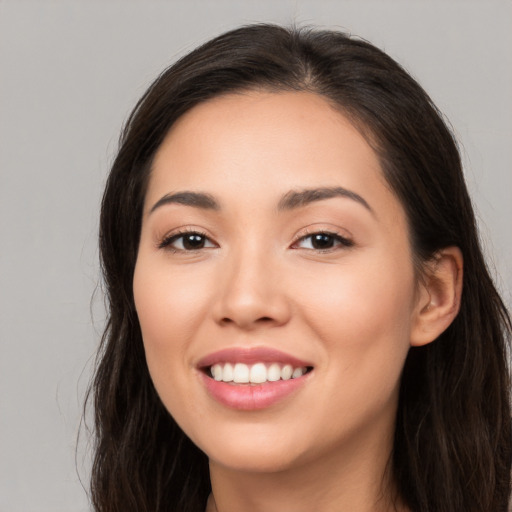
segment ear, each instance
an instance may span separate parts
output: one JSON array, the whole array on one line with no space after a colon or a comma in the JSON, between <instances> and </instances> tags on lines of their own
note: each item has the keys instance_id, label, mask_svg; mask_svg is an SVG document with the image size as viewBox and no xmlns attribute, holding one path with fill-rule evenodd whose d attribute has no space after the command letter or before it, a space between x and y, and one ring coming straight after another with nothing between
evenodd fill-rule
<instances>
[{"instance_id":1,"label":"ear","mask_svg":"<svg viewBox=\"0 0 512 512\"><path fill-rule=\"evenodd\" d=\"M438 251L432 259L427 264L421 280L418 286L417 301L414 312L411 333L411 346L423 346L435 340L452 322L458 313L461 299L463 278L463 258L459 247L449 247Z\"/></svg>"}]
</instances>

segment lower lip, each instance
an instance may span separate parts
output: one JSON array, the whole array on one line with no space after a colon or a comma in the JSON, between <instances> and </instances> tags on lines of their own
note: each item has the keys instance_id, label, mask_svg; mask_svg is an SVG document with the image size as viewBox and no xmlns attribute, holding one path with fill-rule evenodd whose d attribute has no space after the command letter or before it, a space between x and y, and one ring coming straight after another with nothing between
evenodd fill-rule
<instances>
[{"instance_id":1,"label":"lower lip","mask_svg":"<svg viewBox=\"0 0 512 512\"><path fill-rule=\"evenodd\" d=\"M215 400L228 407L240 410L259 410L267 408L283 400L298 390L307 380L309 373L297 378L286 380L282 380L260 384L240 384L236 385L215 380L201 372L201 377L209 393Z\"/></svg>"}]
</instances>

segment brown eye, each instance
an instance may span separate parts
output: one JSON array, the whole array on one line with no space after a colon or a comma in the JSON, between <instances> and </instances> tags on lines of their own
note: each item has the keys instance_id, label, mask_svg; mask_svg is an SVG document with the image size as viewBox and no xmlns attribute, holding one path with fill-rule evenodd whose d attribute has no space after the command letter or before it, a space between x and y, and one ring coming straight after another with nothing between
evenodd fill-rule
<instances>
[{"instance_id":1,"label":"brown eye","mask_svg":"<svg viewBox=\"0 0 512 512\"><path fill-rule=\"evenodd\" d=\"M185 250L194 250L203 248L205 244L206 238L201 235L193 233L194 234L190 234L182 236L182 245Z\"/></svg>"},{"instance_id":2,"label":"brown eye","mask_svg":"<svg viewBox=\"0 0 512 512\"><path fill-rule=\"evenodd\" d=\"M335 240L333 236L324 233L320 233L311 236L311 244L314 249L326 249L331 248L335 245Z\"/></svg>"},{"instance_id":3,"label":"brown eye","mask_svg":"<svg viewBox=\"0 0 512 512\"><path fill-rule=\"evenodd\" d=\"M167 248L176 251L195 251L216 246L204 234L197 232L187 232L185 233L177 233L165 239L159 244L159 248Z\"/></svg>"},{"instance_id":4,"label":"brown eye","mask_svg":"<svg viewBox=\"0 0 512 512\"><path fill-rule=\"evenodd\" d=\"M354 245L352 241L334 233L324 232L318 232L302 237L295 245L300 248L320 251L324 251L336 248L337 247L350 247Z\"/></svg>"}]
</instances>

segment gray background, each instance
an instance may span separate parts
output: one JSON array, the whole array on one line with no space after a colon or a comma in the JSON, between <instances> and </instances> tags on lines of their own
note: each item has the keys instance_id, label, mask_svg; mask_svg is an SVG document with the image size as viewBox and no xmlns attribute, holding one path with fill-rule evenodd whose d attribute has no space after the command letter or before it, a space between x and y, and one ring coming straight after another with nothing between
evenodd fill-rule
<instances>
[{"instance_id":1,"label":"gray background","mask_svg":"<svg viewBox=\"0 0 512 512\"><path fill-rule=\"evenodd\" d=\"M215 1L44 1L0 1L0 512L87 511L88 503L75 469L75 448L84 391L90 375L91 359L98 342L104 318L100 293L90 301L99 280L96 243L98 208L106 173L115 152L119 130L130 109L154 77L173 60L206 39L240 24L257 21L322 25L342 29L367 38L391 54L417 77L451 121L462 146L467 179L478 211L483 242L493 265L501 276L499 284L510 306L512 285L511 243L512 193L512 1L496 0L270 1L219 0ZM79 443L77 467L85 482L88 474L87 434Z\"/></svg>"}]
</instances>

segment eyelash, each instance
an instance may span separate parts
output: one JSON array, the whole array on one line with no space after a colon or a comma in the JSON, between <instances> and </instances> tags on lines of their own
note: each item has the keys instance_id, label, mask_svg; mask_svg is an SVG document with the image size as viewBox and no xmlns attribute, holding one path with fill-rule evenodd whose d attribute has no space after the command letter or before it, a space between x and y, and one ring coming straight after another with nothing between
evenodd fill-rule
<instances>
[{"instance_id":1,"label":"eyelash","mask_svg":"<svg viewBox=\"0 0 512 512\"><path fill-rule=\"evenodd\" d=\"M188 249L181 249L173 247L172 244L181 238L183 238L186 236L195 235L200 237L204 240L209 240L208 236L203 232L199 231L195 229L187 229L180 231L164 237L160 243L159 241L158 248L168 250L174 253L181 252L195 252L204 248L194 249L186 250Z\"/></svg>"},{"instance_id":2,"label":"eyelash","mask_svg":"<svg viewBox=\"0 0 512 512\"><path fill-rule=\"evenodd\" d=\"M301 242L313 237L317 235L323 235L332 239L333 239L333 243L338 243L338 245L336 246L323 249L308 248L307 250L311 250L320 253L328 253L336 250L340 248L349 248L354 246L354 242L338 233L334 232L319 230L321 231L307 232L300 235L297 239L292 245L292 248L294 248Z\"/></svg>"},{"instance_id":3,"label":"eyelash","mask_svg":"<svg viewBox=\"0 0 512 512\"><path fill-rule=\"evenodd\" d=\"M333 242L338 244L333 247L329 247L325 249L321 249L312 247L305 249L320 253L327 253L332 252L339 248L349 248L354 246L354 242L351 240L335 232L325 231L316 231L312 232L308 232L300 236L292 243L291 247L297 249L298 244L316 235L322 235L331 238ZM194 229L186 229L165 237L163 239L158 245L158 249L163 249L168 250L174 253L184 252L194 253L210 247L202 247L195 249L176 248L171 245L176 242L176 241L187 236L194 235L200 237L204 243L208 243L208 240L214 247L214 245L205 233Z\"/></svg>"}]
</instances>

